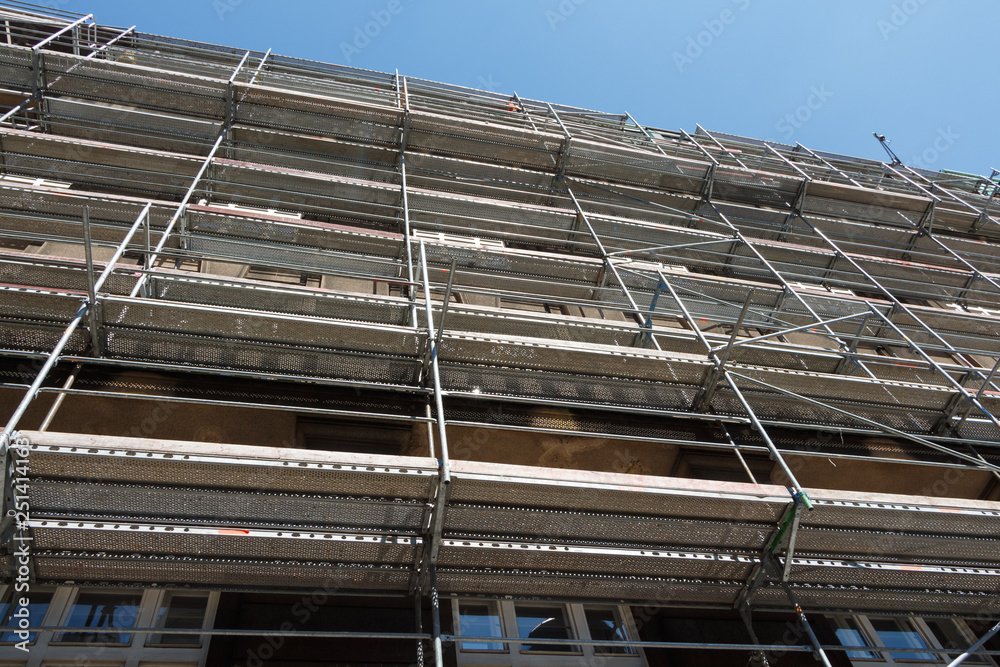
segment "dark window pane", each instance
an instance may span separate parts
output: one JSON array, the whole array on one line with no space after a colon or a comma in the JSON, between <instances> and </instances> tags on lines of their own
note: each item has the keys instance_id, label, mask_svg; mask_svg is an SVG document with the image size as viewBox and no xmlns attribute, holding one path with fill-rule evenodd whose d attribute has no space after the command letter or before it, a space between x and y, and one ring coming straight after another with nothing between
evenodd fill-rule
<instances>
[{"instance_id":1,"label":"dark window pane","mask_svg":"<svg viewBox=\"0 0 1000 667\"><path fill-rule=\"evenodd\" d=\"M184 628L201 628L203 624L208 600L208 595L170 595L159 608L155 622L156 627L175 629ZM151 635L146 644L169 645L201 645L199 635L175 634L163 634L161 635Z\"/></svg>"},{"instance_id":2,"label":"dark window pane","mask_svg":"<svg viewBox=\"0 0 1000 667\"><path fill-rule=\"evenodd\" d=\"M573 639L566 617L565 608L561 606L534 606L516 605L515 610L519 637L531 639ZM577 652L578 648L565 644L526 643L521 645L521 651L540 651Z\"/></svg>"},{"instance_id":3,"label":"dark window pane","mask_svg":"<svg viewBox=\"0 0 1000 667\"><path fill-rule=\"evenodd\" d=\"M125 591L121 592L95 592L81 591L72 606L64 626L74 628L94 628L95 632L65 632L56 637L55 642L128 644L131 635L117 631L133 627L137 618L141 596L140 592Z\"/></svg>"},{"instance_id":4,"label":"dark window pane","mask_svg":"<svg viewBox=\"0 0 1000 667\"><path fill-rule=\"evenodd\" d=\"M461 634L465 636L482 637L503 637L498 610L494 604L473 604L461 603L459 607L460 611L460 624ZM501 651L505 649L503 644L498 642L462 642L461 650L484 650Z\"/></svg>"},{"instance_id":5,"label":"dark window pane","mask_svg":"<svg viewBox=\"0 0 1000 667\"><path fill-rule=\"evenodd\" d=\"M623 642L628 640L628 635L615 609L610 607L594 607L586 606L585 614L591 638L596 641L605 640ZM634 654L635 650L628 646L597 645L594 650L599 653Z\"/></svg>"},{"instance_id":6,"label":"dark window pane","mask_svg":"<svg viewBox=\"0 0 1000 667\"><path fill-rule=\"evenodd\" d=\"M974 644L974 640L969 640L957 626L954 621L945 619L926 619L925 621L942 646L949 650L949 657L954 658ZM975 665L982 665L989 664L984 656L971 656L962 664Z\"/></svg>"},{"instance_id":7,"label":"dark window pane","mask_svg":"<svg viewBox=\"0 0 1000 667\"><path fill-rule=\"evenodd\" d=\"M22 598L27 598L28 602L27 609L27 618L29 627L40 625L51 601L52 592L16 592L11 588L0 603L0 617L2 621L0 625L10 627L19 626L24 613L21 609L19 604ZM0 637L0 642L6 643L23 641L13 632L5 632ZM30 633L28 641L34 642L38 633Z\"/></svg>"}]
</instances>

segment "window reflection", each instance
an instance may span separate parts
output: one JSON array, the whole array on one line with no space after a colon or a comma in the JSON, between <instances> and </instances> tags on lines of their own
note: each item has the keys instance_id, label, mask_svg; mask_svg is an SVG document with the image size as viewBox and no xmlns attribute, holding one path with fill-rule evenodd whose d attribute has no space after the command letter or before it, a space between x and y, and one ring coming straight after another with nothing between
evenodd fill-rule
<instances>
[{"instance_id":1,"label":"window reflection","mask_svg":"<svg viewBox=\"0 0 1000 667\"><path fill-rule=\"evenodd\" d=\"M27 607L27 617L29 627L40 626L51 601L52 593L35 591L23 592L15 592L11 586L0 603L0 625L7 627L20 626L19 622L25 612L21 611L20 602L22 598L26 598L29 603ZM15 632L5 632L0 637L0 643L10 643L22 641ZM35 642L37 633L32 632L29 636L28 642Z\"/></svg>"},{"instance_id":2,"label":"window reflection","mask_svg":"<svg viewBox=\"0 0 1000 667\"><path fill-rule=\"evenodd\" d=\"M154 623L156 627L172 629L201 628L204 620L208 599L207 594L194 595L186 594L168 594L159 608ZM177 645L200 646L201 642L198 634L154 634L148 639L147 644L156 645Z\"/></svg>"},{"instance_id":3,"label":"window reflection","mask_svg":"<svg viewBox=\"0 0 1000 667\"><path fill-rule=\"evenodd\" d=\"M949 649L952 658L963 652L973 644L974 640L969 640L958 627L955 621L944 619L925 619L926 624L944 648ZM984 665L991 664L985 656L974 655L967 658L964 664L971 665Z\"/></svg>"},{"instance_id":4,"label":"window reflection","mask_svg":"<svg viewBox=\"0 0 1000 667\"><path fill-rule=\"evenodd\" d=\"M503 637L501 626L499 611L494 603L475 604L467 603L461 603L459 607L461 635L483 637ZM462 642L462 650L476 651L474 650L502 651L506 649L501 642Z\"/></svg>"},{"instance_id":5,"label":"window reflection","mask_svg":"<svg viewBox=\"0 0 1000 667\"><path fill-rule=\"evenodd\" d=\"M904 619L883 619L871 618L870 622L873 628L877 633L881 641L886 648L910 648L915 649L930 648L925 640L913 626ZM928 652L889 652L890 656L895 660L934 660L936 656Z\"/></svg>"},{"instance_id":6,"label":"window reflection","mask_svg":"<svg viewBox=\"0 0 1000 667\"><path fill-rule=\"evenodd\" d=\"M530 639L573 639L567 619L565 607L561 606L537 606L515 605L515 612L519 637ZM525 643L521 645L521 651L572 652L577 652L578 648L565 644Z\"/></svg>"},{"instance_id":7,"label":"window reflection","mask_svg":"<svg viewBox=\"0 0 1000 667\"><path fill-rule=\"evenodd\" d=\"M852 619L848 618L840 619L839 627L836 628L836 635L838 640L842 646L871 646L872 644L866 636L858 627L856 622ZM846 651L847 658L856 659L878 659L878 654L871 651Z\"/></svg>"},{"instance_id":8,"label":"window reflection","mask_svg":"<svg viewBox=\"0 0 1000 667\"><path fill-rule=\"evenodd\" d=\"M585 606L584 609L587 623L591 638L596 641L601 640L606 640L618 642L628 641L628 634L620 618L615 609L611 607ZM635 650L626 646L604 645L597 645L594 650L599 653L610 654L634 654Z\"/></svg>"},{"instance_id":9,"label":"window reflection","mask_svg":"<svg viewBox=\"0 0 1000 667\"><path fill-rule=\"evenodd\" d=\"M56 637L55 642L81 643L127 644L130 640L130 635L119 630L131 628L135 625L141 600L141 592L132 591L112 592L103 592L81 591L73 604L63 625L72 628L94 628L94 632L64 632Z\"/></svg>"}]
</instances>

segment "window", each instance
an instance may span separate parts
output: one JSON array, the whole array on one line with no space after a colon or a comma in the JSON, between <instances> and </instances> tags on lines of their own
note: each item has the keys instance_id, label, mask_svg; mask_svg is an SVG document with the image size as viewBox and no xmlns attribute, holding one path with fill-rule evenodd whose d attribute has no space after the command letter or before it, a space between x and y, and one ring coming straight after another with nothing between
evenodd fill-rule
<instances>
[{"instance_id":1,"label":"window","mask_svg":"<svg viewBox=\"0 0 1000 667\"><path fill-rule=\"evenodd\" d=\"M94 632L65 632L58 635L54 641L60 643L87 643L128 644L131 640L130 634L120 631L134 627L136 621L142 596L141 591L130 590L118 592L93 591L84 589L80 591L72 605L62 625L73 628L93 628Z\"/></svg>"},{"instance_id":2,"label":"window","mask_svg":"<svg viewBox=\"0 0 1000 667\"><path fill-rule=\"evenodd\" d=\"M620 612L614 607L586 605L584 611L591 640L605 640L621 642L627 641L629 634L622 620ZM635 654L635 649L631 647L618 645L599 645L594 647L595 653L604 654Z\"/></svg>"},{"instance_id":3,"label":"window","mask_svg":"<svg viewBox=\"0 0 1000 667\"><path fill-rule=\"evenodd\" d=\"M752 482L746 470L748 467L753 474L753 481L766 482L770 479L774 464L767 456L742 452L743 462L731 452L704 451L691 449L685 449L680 452L675 461L671 476L732 482Z\"/></svg>"},{"instance_id":4,"label":"window","mask_svg":"<svg viewBox=\"0 0 1000 667\"><path fill-rule=\"evenodd\" d=\"M53 667L77 665L81 655L101 658L88 663L98 667L121 667L126 664L147 667L166 665L173 667L196 667L205 661L209 643L193 630L212 627L220 593L207 591L150 589L84 588L60 586L31 588L28 609L31 626L60 626L63 632L43 632L31 637L31 657L26 664L32 667ZM6 625L17 626L17 603L24 594L13 591L14 585L0 586L0 617ZM192 629L190 633L139 633L137 629L149 628ZM21 641L14 633L4 633L0 642ZM7 650L0 643L0 657Z\"/></svg>"},{"instance_id":5,"label":"window","mask_svg":"<svg viewBox=\"0 0 1000 667\"><path fill-rule=\"evenodd\" d=\"M842 646L871 646L872 644L864 633L860 630L856 621L850 617L837 620L835 633L838 640ZM847 658L870 660L878 659L878 654L871 651L846 651Z\"/></svg>"},{"instance_id":6,"label":"window","mask_svg":"<svg viewBox=\"0 0 1000 667\"><path fill-rule=\"evenodd\" d=\"M52 593L32 590L27 593L18 593L12 585L0 601L0 625L9 627L18 626L21 618L27 618L29 627L41 625L52 598ZM0 637L0 643L14 643L22 640L13 632L5 632ZM20 605L21 599L27 599L28 603L26 613ZM34 644L37 633L30 633L28 641Z\"/></svg>"},{"instance_id":7,"label":"window","mask_svg":"<svg viewBox=\"0 0 1000 667\"><path fill-rule=\"evenodd\" d=\"M321 286L321 275L278 267L273 267L252 265L247 270L245 277L252 280L300 286L317 287ZM370 286L370 281L364 281L364 284Z\"/></svg>"},{"instance_id":8,"label":"window","mask_svg":"<svg viewBox=\"0 0 1000 667\"><path fill-rule=\"evenodd\" d=\"M518 637L528 639L574 639L573 634L567 617L565 605L547 605L543 606L516 604L515 609ZM565 644L525 643L521 645L521 651L563 652L579 652L578 648Z\"/></svg>"},{"instance_id":9,"label":"window","mask_svg":"<svg viewBox=\"0 0 1000 667\"><path fill-rule=\"evenodd\" d=\"M494 602L474 603L461 602L459 606L459 634L467 636L482 637L502 637L503 635L498 605ZM498 642L461 642L461 651L506 651L505 644Z\"/></svg>"},{"instance_id":10,"label":"window","mask_svg":"<svg viewBox=\"0 0 1000 667\"><path fill-rule=\"evenodd\" d=\"M926 619L906 617L841 616L832 619L838 641L843 646L859 646L872 647L870 651L847 651L846 656L856 665L867 665L873 667L885 665L902 665L917 666L946 664L971 645L976 639L962 620L954 619ZM995 662L988 656L974 656L967 659L966 664L996 666Z\"/></svg>"},{"instance_id":11,"label":"window","mask_svg":"<svg viewBox=\"0 0 1000 667\"><path fill-rule=\"evenodd\" d=\"M643 649L622 645L623 642L636 640L638 636L628 606L565 604L547 602L471 599L451 601L457 635L476 638L480 641L456 642L458 664L462 667L474 666L487 667L563 667L568 664L601 664L607 667L644 667L645 661ZM489 638L519 638L518 642L489 641ZM547 643L542 640L570 640L557 644ZM574 640L601 642L577 644Z\"/></svg>"},{"instance_id":12,"label":"window","mask_svg":"<svg viewBox=\"0 0 1000 667\"><path fill-rule=\"evenodd\" d=\"M950 649L948 656L952 659L969 648L977 639L970 633L966 632L961 623L950 619L925 619L924 622L944 649ZM971 665L994 665L993 661L985 656L971 656L962 664Z\"/></svg>"},{"instance_id":13,"label":"window","mask_svg":"<svg viewBox=\"0 0 1000 667\"><path fill-rule=\"evenodd\" d=\"M167 593L160 605L154 620L155 627L171 629L189 628L198 629L203 627L208 601L208 594ZM153 634L148 638L147 645L201 646L199 635L176 634Z\"/></svg>"},{"instance_id":14,"label":"window","mask_svg":"<svg viewBox=\"0 0 1000 667\"><path fill-rule=\"evenodd\" d=\"M406 422L360 420L354 419L298 417L296 427L296 444L297 448L330 451L340 451L369 454L398 454L406 450L412 436L412 426Z\"/></svg>"},{"instance_id":15,"label":"window","mask_svg":"<svg viewBox=\"0 0 1000 667\"><path fill-rule=\"evenodd\" d=\"M908 619L886 618L882 619L874 618L869 620L882 645L888 648L897 648L916 649L929 648L928 643ZM935 655L928 652L889 652L890 657L894 660L935 660Z\"/></svg>"}]
</instances>

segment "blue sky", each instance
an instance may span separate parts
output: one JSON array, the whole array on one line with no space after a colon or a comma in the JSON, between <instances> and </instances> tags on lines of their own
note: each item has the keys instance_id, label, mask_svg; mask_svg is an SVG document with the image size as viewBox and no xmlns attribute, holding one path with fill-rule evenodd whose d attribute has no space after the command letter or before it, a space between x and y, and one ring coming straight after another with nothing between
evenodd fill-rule
<instances>
[{"instance_id":1,"label":"blue sky","mask_svg":"<svg viewBox=\"0 0 1000 667\"><path fill-rule=\"evenodd\" d=\"M380 70L429 79L616 113L628 111L642 124L692 132L697 123L708 129L805 145L811 148L881 159L886 157L871 131L886 135L903 161L912 166L989 174L992 167L1000 168L1000 137L994 116L1000 100L1000 79L996 71L996 34L1000 19L1000 3L995 0L769 0L706 0L698 3L663 0L204 0L139 1L103 0L44 0L68 11L95 14L98 22L162 34Z\"/></svg>"}]
</instances>

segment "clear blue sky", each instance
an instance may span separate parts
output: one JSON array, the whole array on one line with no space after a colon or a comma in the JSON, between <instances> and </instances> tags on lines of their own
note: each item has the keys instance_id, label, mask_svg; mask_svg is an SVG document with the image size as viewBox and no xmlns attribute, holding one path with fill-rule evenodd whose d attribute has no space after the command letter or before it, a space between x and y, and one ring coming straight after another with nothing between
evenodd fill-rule
<instances>
[{"instance_id":1,"label":"clear blue sky","mask_svg":"<svg viewBox=\"0 0 1000 667\"><path fill-rule=\"evenodd\" d=\"M229 0L43 0L66 10L95 14L99 23L126 26L136 24L143 31L344 64L435 80L616 113L628 110L641 124L693 131L697 122L707 129L792 143L798 141L811 148L882 159L885 155L871 134L874 129L892 139L892 147L908 165L989 174L991 167L1000 168L1000 133L996 129L1000 84L996 63L1000 3L995 0L769 0L711 0L682 2L663 0Z\"/></svg>"}]
</instances>

